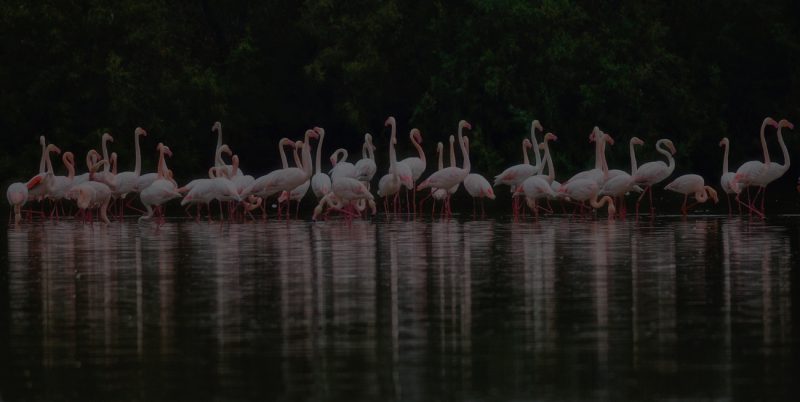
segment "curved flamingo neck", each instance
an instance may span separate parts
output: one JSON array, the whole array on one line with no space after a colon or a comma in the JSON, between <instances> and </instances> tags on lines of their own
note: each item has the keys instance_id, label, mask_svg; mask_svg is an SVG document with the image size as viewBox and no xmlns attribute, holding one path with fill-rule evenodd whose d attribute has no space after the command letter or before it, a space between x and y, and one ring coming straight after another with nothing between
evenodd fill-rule
<instances>
[{"instance_id":1,"label":"curved flamingo neck","mask_svg":"<svg viewBox=\"0 0 800 402\"><path fill-rule=\"evenodd\" d=\"M722 173L723 175L727 173L728 173L728 168L729 148L729 142L726 142L723 144L724 148L723 165L722 169Z\"/></svg>"},{"instance_id":2,"label":"curved flamingo neck","mask_svg":"<svg viewBox=\"0 0 800 402\"><path fill-rule=\"evenodd\" d=\"M631 165L631 176L635 175L638 169L634 146L635 144L633 139L632 138L629 142L629 149Z\"/></svg>"},{"instance_id":3,"label":"curved flamingo neck","mask_svg":"<svg viewBox=\"0 0 800 402\"><path fill-rule=\"evenodd\" d=\"M784 172L790 167L790 157L786 146L783 139L781 129L782 131L782 126L779 126L777 130L777 135L778 141L782 151L784 162L781 167Z\"/></svg>"},{"instance_id":4,"label":"curved flamingo neck","mask_svg":"<svg viewBox=\"0 0 800 402\"><path fill-rule=\"evenodd\" d=\"M75 175L75 167L70 153L67 152L66 151L62 157L62 160L68 172L68 176L67 177L69 181L72 181Z\"/></svg>"},{"instance_id":5,"label":"curved flamingo neck","mask_svg":"<svg viewBox=\"0 0 800 402\"><path fill-rule=\"evenodd\" d=\"M288 168L288 164L284 149L285 144L283 139L282 138L279 142L279 152L282 164L282 168L284 169Z\"/></svg>"},{"instance_id":6,"label":"curved flamingo neck","mask_svg":"<svg viewBox=\"0 0 800 402\"><path fill-rule=\"evenodd\" d=\"M315 164L317 173L322 173L321 166L322 147L325 135L324 131L323 131L319 133L319 141L317 146L316 153L315 158L316 156Z\"/></svg>"},{"instance_id":7,"label":"curved flamingo neck","mask_svg":"<svg viewBox=\"0 0 800 402\"><path fill-rule=\"evenodd\" d=\"M297 167L301 168L303 167L297 147L294 147L293 150L293 158L295 163Z\"/></svg>"},{"instance_id":8,"label":"curved flamingo neck","mask_svg":"<svg viewBox=\"0 0 800 402\"><path fill-rule=\"evenodd\" d=\"M768 123L767 119L765 119L760 129L760 139L762 147L764 159L764 164L769 164L770 162L770 158L768 148L765 137L765 129Z\"/></svg>"},{"instance_id":9,"label":"curved flamingo neck","mask_svg":"<svg viewBox=\"0 0 800 402\"><path fill-rule=\"evenodd\" d=\"M551 182L554 180L554 166L551 155L549 149L549 142L546 137L543 141L544 151L544 160L547 165L548 171L548 177Z\"/></svg>"},{"instance_id":10,"label":"curved flamingo neck","mask_svg":"<svg viewBox=\"0 0 800 402\"><path fill-rule=\"evenodd\" d=\"M535 119L531 125L531 137L532 147L534 151L534 155L537 169L541 170L543 168L542 163L541 156L539 152L538 146L539 146L538 142L536 138L536 125L537 121ZM526 160L527 158L527 150L526 153ZM530 162L525 162L528 164Z\"/></svg>"},{"instance_id":11,"label":"curved flamingo neck","mask_svg":"<svg viewBox=\"0 0 800 402\"><path fill-rule=\"evenodd\" d=\"M523 160L523 164L528 165L530 165L530 163L525 139L524 141L523 139L522 144Z\"/></svg>"},{"instance_id":12,"label":"curved flamingo neck","mask_svg":"<svg viewBox=\"0 0 800 402\"><path fill-rule=\"evenodd\" d=\"M665 141L663 140L659 140L656 145L656 151L666 156L668 163L668 171L670 175L673 172L675 167L675 162L673 157L671 153L668 149L663 148Z\"/></svg>"},{"instance_id":13,"label":"curved flamingo neck","mask_svg":"<svg viewBox=\"0 0 800 402\"><path fill-rule=\"evenodd\" d=\"M104 135L101 142L102 151L103 159L107 161L110 161L107 148L107 143L109 139L106 135ZM104 173L105 172L109 172L110 167L109 164L105 164L103 168Z\"/></svg>"},{"instance_id":14,"label":"curved flamingo neck","mask_svg":"<svg viewBox=\"0 0 800 402\"><path fill-rule=\"evenodd\" d=\"M425 163L426 159L425 154L421 146L416 140L414 137L414 131L413 129L409 135L409 136L412 143L418 152L419 157L422 162Z\"/></svg>"},{"instance_id":15,"label":"curved flamingo neck","mask_svg":"<svg viewBox=\"0 0 800 402\"><path fill-rule=\"evenodd\" d=\"M465 127L461 124L459 124L458 133L458 138L463 157L463 168L468 174L471 169L471 165L469 156L469 152L466 148L463 138L463 129Z\"/></svg>"}]
</instances>

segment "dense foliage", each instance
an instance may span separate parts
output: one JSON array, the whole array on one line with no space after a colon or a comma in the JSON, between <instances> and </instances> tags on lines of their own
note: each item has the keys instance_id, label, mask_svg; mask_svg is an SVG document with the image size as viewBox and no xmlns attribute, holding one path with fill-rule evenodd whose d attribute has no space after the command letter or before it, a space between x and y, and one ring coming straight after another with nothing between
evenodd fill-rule
<instances>
[{"instance_id":1,"label":"dense foliage","mask_svg":"<svg viewBox=\"0 0 800 402\"><path fill-rule=\"evenodd\" d=\"M721 164L720 137L732 137L731 166L759 156L757 133L764 116L800 120L800 34L797 21L800 3L792 1L658 1L476 0L460 2L388 0L162 1L158 0L61 2L6 0L0 4L0 84L0 125L5 141L0 162L6 182L31 176L38 166L38 135L76 154L79 161L107 130L115 136L122 171L133 168L133 129L140 125L151 133L144 141L144 171L154 171L155 144L162 140L176 152L171 164L180 179L201 174L210 165L215 138L209 129L215 120L222 120L227 143L241 156L244 170L260 175L276 165L276 142L281 136L297 137L314 124L327 128L326 148L345 146L356 152L364 132L372 131L384 159L387 134L381 125L388 114L397 116L403 134L414 125L422 130L429 154L454 131L460 117L472 122L473 167L488 175L520 159L519 143L529 132L530 119L537 118L560 138L553 148L560 178L592 163L593 151L586 138L596 124L619 140L609 153L610 166L628 168L627 139L636 134L647 142L639 160L655 158L652 146L660 136L672 138L679 149L677 173L700 172L716 184ZM411 154L412 149L402 135L401 154ZM798 143L790 133L786 140L793 151ZM769 139L774 153L779 153L773 134Z\"/></svg>"}]
</instances>

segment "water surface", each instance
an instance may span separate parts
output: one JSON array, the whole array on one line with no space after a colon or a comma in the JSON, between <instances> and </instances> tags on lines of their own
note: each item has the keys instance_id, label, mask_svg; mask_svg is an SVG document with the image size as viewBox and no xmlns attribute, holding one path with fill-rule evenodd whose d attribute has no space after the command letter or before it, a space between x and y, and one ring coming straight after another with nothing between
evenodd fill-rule
<instances>
[{"instance_id":1,"label":"water surface","mask_svg":"<svg viewBox=\"0 0 800 402\"><path fill-rule=\"evenodd\" d=\"M89 226L73 222L33 224L7 230L0 268L0 400L537 400L792 399L800 390L800 345L798 331L798 251L800 247L800 217L783 217L762 221L722 217L663 218L652 222L610 222L548 217L537 223L511 223L506 220L411 222L276 222L228 225L175 221L160 227L131 223Z\"/></svg>"}]
</instances>

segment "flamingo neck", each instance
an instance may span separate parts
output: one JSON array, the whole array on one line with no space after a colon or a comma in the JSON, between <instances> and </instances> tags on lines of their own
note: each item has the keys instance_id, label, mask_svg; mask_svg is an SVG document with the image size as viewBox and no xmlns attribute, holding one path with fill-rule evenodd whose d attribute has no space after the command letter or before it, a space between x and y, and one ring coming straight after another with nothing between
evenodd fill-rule
<instances>
[{"instance_id":1,"label":"flamingo neck","mask_svg":"<svg viewBox=\"0 0 800 402\"><path fill-rule=\"evenodd\" d=\"M724 151L723 162L722 173L723 175L727 173L728 173L728 167L729 147L729 143L724 143Z\"/></svg>"},{"instance_id":2,"label":"flamingo neck","mask_svg":"<svg viewBox=\"0 0 800 402\"><path fill-rule=\"evenodd\" d=\"M62 160L68 172L68 176L67 177L69 181L72 181L75 175L75 167L67 153L65 153L62 158Z\"/></svg>"},{"instance_id":3,"label":"flamingo neck","mask_svg":"<svg viewBox=\"0 0 800 402\"><path fill-rule=\"evenodd\" d=\"M456 167L456 158L454 148L454 142L452 139L450 142L450 152L449 156L450 160L450 166L452 167Z\"/></svg>"},{"instance_id":4,"label":"flamingo neck","mask_svg":"<svg viewBox=\"0 0 800 402\"><path fill-rule=\"evenodd\" d=\"M438 162L438 170L442 170L443 168L443 147L440 141L438 148L437 146Z\"/></svg>"},{"instance_id":5,"label":"flamingo neck","mask_svg":"<svg viewBox=\"0 0 800 402\"><path fill-rule=\"evenodd\" d=\"M543 167L541 163L542 163L541 156L538 148L539 144L536 138L536 131L535 122L532 122L531 127L531 139L536 165L540 172ZM526 159L527 157L527 151L526 153Z\"/></svg>"},{"instance_id":6,"label":"flamingo neck","mask_svg":"<svg viewBox=\"0 0 800 402\"><path fill-rule=\"evenodd\" d=\"M221 148L222 144L222 130L221 126L217 128L217 134L218 134L217 138L217 142L215 150L215 154L219 153L219 149ZM215 167L221 167L222 165L218 159L215 159Z\"/></svg>"},{"instance_id":7,"label":"flamingo neck","mask_svg":"<svg viewBox=\"0 0 800 402\"><path fill-rule=\"evenodd\" d=\"M425 154L421 146L415 139L413 135L414 134L410 134L410 138L412 142L412 143L418 152L419 157L422 162L425 163L426 159Z\"/></svg>"},{"instance_id":8,"label":"flamingo neck","mask_svg":"<svg viewBox=\"0 0 800 402\"><path fill-rule=\"evenodd\" d=\"M396 132L393 124L392 123L392 128L391 135L389 143L390 170L393 176L393 180L398 180L399 175L398 174L396 166L397 162L396 157L395 147L396 137L395 138Z\"/></svg>"},{"instance_id":9,"label":"flamingo neck","mask_svg":"<svg viewBox=\"0 0 800 402\"><path fill-rule=\"evenodd\" d=\"M629 143L629 149L631 165L631 176L635 175L638 169L637 162L635 154L634 143L632 139Z\"/></svg>"},{"instance_id":10,"label":"flamingo neck","mask_svg":"<svg viewBox=\"0 0 800 402\"><path fill-rule=\"evenodd\" d=\"M311 153L310 138L309 134L311 130L307 130L304 137L304 141L302 149L302 166L300 166L305 174L306 180L311 178L313 174L313 170Z\"/></svg>"},{"instance_id":11,"label":"flamingo neck","mask_svg":"<svg viewBox=\"0 0 800 402\"><path fill-rule=\"evenodd\" d=\"M322 173L321 166L322 147L324 139L325 134L324 131L319 134L320 136L316 151L315 159L316 165L316 172L318 173Z\"/></svg>"},{"instance_id":12,"label":"flamingo neck","mask_svg":"<svg viewBox=\"0 0 800 402\"><path fill-rule=\"evenodd\" d=\"M605 205L609 206L608 207L608 213L610 217L615 213L616 209L615 208L614 203L610 196L604 196L599 199L599 201L596 193L594 197L590 199L590 203L593 208L597 209L601 208Z\"/></svg>"},{"instance_id":13,"label":"flamingo neck","mask_svg":"<svg viewBox=\"0 0 800 402\"><path fill-rule=\"evenodd\" d=\"M158 179L164 179L166 176L166 165L164 153L163 149L159 151L159 158L157 171L157 175Z\"/></svg>"},{"instance_id":14,"label":"flamingo neck","mask_svg":"<svg viewBox=\"0 0 800 402\"><path fill-rule=\"evenodd\" d=\"M463 169L469 174L471 167L469 156L469 152L464 142L463 137L462 130L463 132L463 127L459 124L458 134L458 138L463 157Z\"/></svg>"},{"instance_id":15,"label":"flamingo neck","mask_svg":"<svg viewBox=\"0 0 800 402\"><path fill-rule=\"evenodd\" d=\"M368 152L367 154L368 143L365 141L362 145L362 159L368 159Z\"/></svg>"},{"instance_id":16,"label":"flamingo neck","mask_svg":"<svg viewBox=\"0 0 800 402\"><path fill-rule=\"evenodd\" d=\"M284 141L282 140L280 141L279 142L279 152L282 164L282 168L284 169L288 168L288 164L284 149Z\"/></svg>"},{"instance_id":17,"label":"flamingo neck","mask_svg":"<svg viewBox=\"0 0 800 402\"><path fill-rule=\"evenodd\" d=\"M303 167L298 150L296 147L294 147L293 152L293 158L295 163L298 168L302 168Z\"/></svg>"},{"instance_id":18,"label":"flamingo neck","mask_svg":"<svg viewBox=\"0 0 800 402\"><path fill-rule=\"evenodd\" d=\"M46 162L45 160L47 151L46 142L44 136L40 136L40 143L42 150L39 167L39 173L45 173L46 169Z\"/></svg>"},{"instance_id":19,"label":"flamingo neck","mask_svg":"<svg viewBox=\"0 0 800 402\"><path fill-rule=\"evenodd\" d=\"M790 167L790 157L786 146L783 139L781 129L783 128L779 126L777 131L777 135L778 141L782 151L784 162L781 166L783 173Z\"/></svg>"},{"instance_id":20,"label":"flamingo neck","mask_svg":"<svg viewBox=\"0 0 800 402\"><path fill-rule=\"evenodd\" d=\"M554 179L554 166L551 155L549 149L549 144L548 146L549 141L546 140L543 142L544 146L544 161L546 162L548 170L548 178L551 183Z\"/></svg>"},{"instance_id":21,"label":"flamingo neck","mask_svg":"<svg viewBox=\"0 0 800 402\"><path fill-rule=\"evenodd\" d=\"M765 129L767 125L767 120L765 119L760 129L760 139L762 147L764 159L764 164L769 164L770 162L770 158L767 144L765 138Z\"/></svg>"},{"instance_id":22,"label":"flamingo neck","mask_svg":"<svg viewBox=\"0 0 800 402\"><path fill-rule=\"evenodd\" d=\"M367 150L369 159L373 161L375 160L374 152L373 149L373 145L371 141L370 140Z\"/></svg>"},{"instance_id":23,"label":"flamingo neck","mask_svg":"<svg viewBox=\"0 0 800 402\"><path fill-rule=\"evenodd\" d=\"M595 137L595 169L602 170L603 166L602 154L604 147L605 136L602 132L598 131L597 135Z\"/></svg>"},{"instance_id":24,"label":"flamingo neck","mask_svg":"<svg viewBox=\"0 0 800 402\"><path fill-rule=\"evenodd\" d=\"M135 176L140 176L141 170L141 153L140 148L139 135L135 133L135 166L134 170Z\"/></svg>"},{"instance_id":25,"label":"flamingo neck","mask_svg":"<svg viewBox=\"0 0 800 402\"><path fill-rule=\"evenodd\" d=\"M526 141L523 140L522 144L523 160L523 164L527 165L531 165L530 164L527 147L526 146Z\"/></svg>"},{"instance_id":26,"label":"flamingo neck","mask_svg":"<svg viewBox=\"0 0 800 402\"><path fill-rule=\"evenodd\" d=\"M674 170L675 166L675 162L673 157L671 153L668 149L663 148L664 144L665 144L664 140L659 140L656 146L657 152L663 154L667 158L668 164L668 171L670 176Z\"/></svg>"},{"instance_id":27,"label":"flamingo neck","mask_svg":"<svg viewBox=\"0 0 800 402\"><path fill-rule=\"evenodd\" d=\"M105 136L102 140L101 147L102 147L103 159L107 161L109 161L109 157L107 149L107 144L108 140ZM103 168L104 173L105 172L109 172L110 167L109 164L105 164Z\"/></svg>"}]
</instances>

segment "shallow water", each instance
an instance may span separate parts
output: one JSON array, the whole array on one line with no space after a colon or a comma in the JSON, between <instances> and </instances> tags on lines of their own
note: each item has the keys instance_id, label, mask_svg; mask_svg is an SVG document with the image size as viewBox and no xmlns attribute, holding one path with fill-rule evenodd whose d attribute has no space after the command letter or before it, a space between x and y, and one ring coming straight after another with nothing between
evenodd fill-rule
<instances>
[{"instance_id":1,"label":"shallow water","mask_svg":"<svg viewBox=\"0 0 800 402\"><path fill-rule=\"evenodd\" d=\"M160 227L132 223L88 226L73 222L29 225L8 231L0 246L0 321L0 400L493 400L791 399L800 389L800 358L798 266L800 243L800 217L774 217L765 222L717 217L692 217L687 220L663 217L653 223L592 221L546 218L537 223L511 223L506 220L430 222L274 222L240 225L224 225L176 221Z\"/></svg>"}]
</instances>

